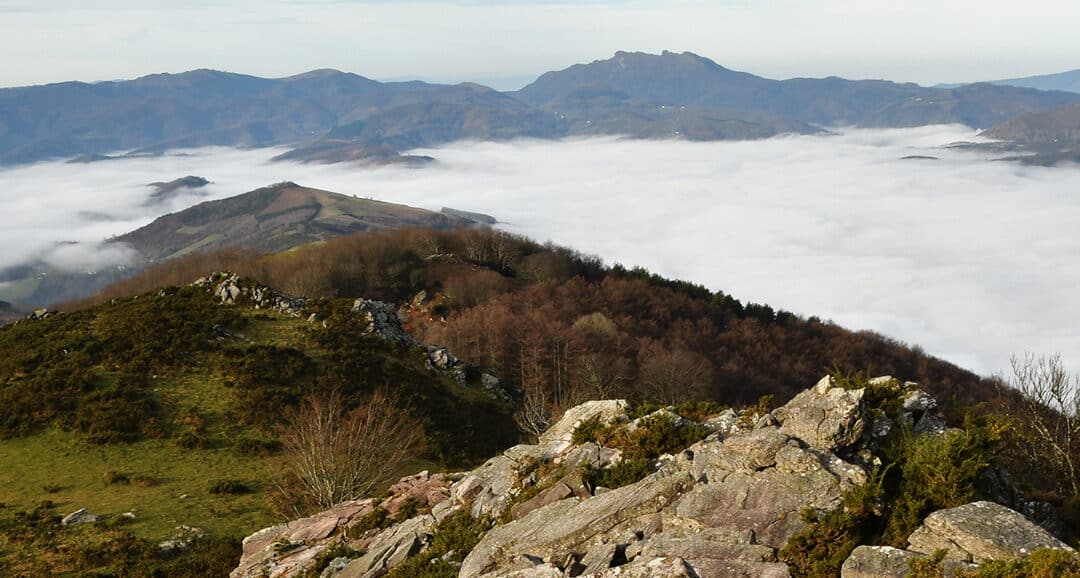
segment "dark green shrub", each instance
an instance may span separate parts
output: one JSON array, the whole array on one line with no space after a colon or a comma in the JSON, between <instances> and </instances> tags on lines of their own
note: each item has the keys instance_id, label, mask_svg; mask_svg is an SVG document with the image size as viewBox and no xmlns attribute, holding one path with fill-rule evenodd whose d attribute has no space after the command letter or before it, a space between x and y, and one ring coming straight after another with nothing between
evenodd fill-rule
<instances>
[{"instance_id":1,"label":"dark green shrub","mask_svg":"<svg viewBox=\"0 0 1080 578\"><path fill-rule=\"evenodd\" d=\"M211 494L220 495L239 495L251 493L254 490L246 483L239 480L219 480L211 485L209 490Z\"/></svg>"},{"instance_id":2,"label":"dark green shrub","mask_svg":"<svg viewBox=\"0 0 1080 578\"><path fill-rule=\"evenodd\" d=\"M362 517L355 523L347 528L346 534L351 538L357 539L361 537L370 530L385 529L394 523L390 516L388 511L381 507L375 507L372 511Z\"/></svg>"},{"instance_id":3,"label":"dark green shrub","mask_svg":"<svg viewBox=\"0 0 1080 578\"><path fill-rule=\"evenodd\" d=\"M978 497L976 483L979 476L991 464L996 436L991 430L970 421L966 430L950 430L944 434L916 436L906 429L900 430L896 444L888 457L897 467L899 475L892 488L895 497L889 500L889 514L883 538L886 545L903 546L911 532L915 530L926 516L935 510L960 506Z\"/></svg>"},{"instance_id":4,"label":"dark green shrub","mask_svg":"<svg viewBox=\"0 0 1080 578\"><path fill-rule=\"evenodd\" d=\"M641 458L633 458L631 459L624 459L607 468L588 468L584 474L585 479L592 488L601 487L613 489L636 483L655 471L653 461Z\"/></svg>"},{"instance_id":5,"label":"dark green shrub","mask_svg":"<svg viewBox=\"0 0 1080 578\"><path fill-rule=\"evenodd\" d=\"M454 578L458 576L460 562L467 556L490 528L492 523L487 519L474 520L467 510L461 510L445 518L434 530L431 545L420 554L409 559L386 574L386 578Z\"/></svg>"},{"instance_id":6,"label":"dark green shrub","mask_svg":"<svg viewBox=\"0 0 1080 578\"><path fill-rule=\"evenodd\" d=\"M106 485L115 485L122 484L126 485L131 482L130 477L127 473L120 472L113 470L108 470L104 472L103 477Z\"/></svg>"},{"instance_id":7,"label":"dark green shrub","mask_svg":"<svg viewBox=\"0 0 1080 578\"><path fill-rule=\"evenodd\" d=\"M810 525L807 529L791 538L779 554L780 559L788 564L792 575L798 577L826 577L837 576L844 561L856 547L871 537L883 492L882 483L884 476L875 475L872 481L845 494L840 508L823 514L811 509L802 512L803 519Z\"/></svg>"},{"instance_id":8,"label":"dark green shrub","mask_svg":"<svg viewBox=\"0 0 1080 578\"><path fill-rule=\"evenodd\" d=\"M592 416L594 417L582 421L575 429L572 435L572 443L579 445L591 442L598 443L601 437L609 427L602 423L599 416Z\"/></svg>"},{"instance_id":9,"label":"dark green shrub","mask_svg":"<svg viewBox=\"0 0 1080 578\"><path fill-rule=\"evenodd\" d=\"M282 445L279 439L267 439L251 437L242 437L236 441L235 449L241 455L249 457L267 457L275 454L281 450Z\"/></svg>"}]
</instances>

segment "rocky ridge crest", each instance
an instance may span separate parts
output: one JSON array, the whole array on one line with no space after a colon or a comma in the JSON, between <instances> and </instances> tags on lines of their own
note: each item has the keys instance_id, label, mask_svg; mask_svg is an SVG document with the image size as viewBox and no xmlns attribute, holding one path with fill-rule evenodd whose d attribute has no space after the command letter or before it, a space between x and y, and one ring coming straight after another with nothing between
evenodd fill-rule
<instances>
[{"instance_id":1,"label":"rocky ridge crest","mask_svg":"<svg viewBox=\"0 0 1080 578\"><path fill-rule=\"evenodd\" d=\"M791 538L810 527L801 514L808 509L823 513L841 508L844 493L867 483L881 436L903 422L927 435L941 435L945 428L933 398L911 385L880 377L872 383L896 388L903 404L889 416L867 407L864 389L845 389L828 377L780 408L764 415L729 410L700 422L685 419L664 408L645 418L631 419L629 404L621 400L591 401L571 409L534 444L516 446L464 474L404 478L385 500L401 500L419 484L424 488L416 515L380 530L355 531L374 502L347 503L313 517L260 531L244 541L244 556L232 578L296 576L305 571L320 571L323 577L376 577L425 552L447 517L467 515L485 530L470 552L449 552L430 563L452 563L461 577L696 576L791 576L791 571L778 555ZM972 568L986 560L1023 556L1038 548L1069 548L1016 511L987 501L933 513L912 535L907 549L860 546L843 566L843 576L853 578L906 576L909 561L945 550L951 568ZM595 483L589 473L613 468L629 460L620 451L582 438L583 423L626 434L649 425L649 420L668 420L680 427L703 427L704 438L680 451L660 456L644 479L611 490ZM320 554L342 546L360 554L340 557L324 567L315 565ZM289 548L268 546L285 542Z\"/></svg>"}]
</instances>

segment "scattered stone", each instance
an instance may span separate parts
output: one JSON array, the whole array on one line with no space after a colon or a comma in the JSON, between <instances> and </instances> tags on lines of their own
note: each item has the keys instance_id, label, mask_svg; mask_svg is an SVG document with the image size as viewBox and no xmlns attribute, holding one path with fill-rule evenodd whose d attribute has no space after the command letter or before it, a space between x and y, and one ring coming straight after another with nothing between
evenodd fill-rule
<instances>
[{"instance_id":1,"label":"scattered stone","mask_svg":"<svg viewBox=\"0 0 1080 578\"><path fill-rule=\"evenodd\" d=\"M205 532L199 528L183 525L174 528L173 536L169 539L161 542L158 545L159 550L164 553L170 553L184 551L188 549L198 540L205 536Z\"/></svg>"},{"instance_id":2,"label":"scattered stone","mask_svg":"<svg viewBox=\"0 0 1080 578\"><path fill-rule=\"evenodd\" d=\"M67 515L62 519L61 523L63 526L67 526L90 523L96 523L100 520L98 516L88 512L86 509L79 509Z\"/></svg>"}]
</instances>

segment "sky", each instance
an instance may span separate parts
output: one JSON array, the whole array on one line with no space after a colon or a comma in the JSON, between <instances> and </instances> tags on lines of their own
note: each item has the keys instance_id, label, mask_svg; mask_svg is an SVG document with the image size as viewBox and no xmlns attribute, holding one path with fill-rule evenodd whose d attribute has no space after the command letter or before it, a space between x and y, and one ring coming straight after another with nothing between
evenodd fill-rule
<instances>
[{"instance_id":1,"label":"sky","mask_svg":"<svg viewBox=\"0 0 1080 578\"><path fill-rule=\"evenodd\" d=\"M517 89L543 72L610 57L616 51L693 51L729 67L773 78L838 75L850 78L883 78L927 84L1011 78L1080 68L1079 2L1072 0L1029 0L1021 4L990 0L645 0L460 0L415 2L392 0L0 0L0 87L73 80L92 81L132 78L152 73L210 68L277 78L317 68L335 68L382 80L421 79L440 82L478 81L502 89Z\"/></svg>"},{"instance_id":2,"label":"sky","mask_svg":"<svg viewBox=\"0 0 1080 578\"><path fill-rule=\"evenodd\" d=\"M438 158L434 167L365 169L350 165L302 165L266 162L280 150L205 149L161 157L77 165L49 162L0 170L0 204L21 217L0 227L0 268L38 257L68 268L91 267L126 258L123 250L98 251L98 242L205 199L224 198L284 180L333 191L438 210L444 206L493 214L508 231L569 246L628 266L641 265L666 276L690 280L739 298L833 321L850 328L874 330L986 375L1007 369L1012 353L1061 353L1070 368L1080 368L1080 302L1074 295L1080 284L1080 239L1074 229L1080 218L1080 167L1040 168L986 160L983 154L939 147L945 143L976 139L973 130L959 125L911 129L857 130L834 136L786 136L761 141L704 143L607 139L456 144L418 152ZM182 195L164 204L148 203L151 183L193 174L214 181L203 193ZM909 155L938 156L941 160L900 160Z\"/></svg>"}]
</instances>

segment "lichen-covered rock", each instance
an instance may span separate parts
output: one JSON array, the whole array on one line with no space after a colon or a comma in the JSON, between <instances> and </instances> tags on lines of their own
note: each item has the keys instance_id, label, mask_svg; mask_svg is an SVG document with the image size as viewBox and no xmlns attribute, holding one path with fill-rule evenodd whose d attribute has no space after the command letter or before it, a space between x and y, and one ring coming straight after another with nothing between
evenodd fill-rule
<instances>
[{"instance_id":1,"label":"lichen-covered rock","mask_svg":"<svg viewBox=\"0 0 1080 578\"><path fill-rule=\"evenodd\" d=\"M647 525L643 519L657 514L672 503L675 498L685 492L693 483L688 475L665 475L655 474L639 482L581 501L574 498L560 501L532 512L520 519L491 529L464 561L461 570L461 576L473 576L495 571L525 553L550 562L563 553L588 551L588 546L606 537L617 538L607 535Z\"/></svg>"},{"instance_id":2,"label":"lichen-covered rock","mask_svg":"<svg viewBox=\"0 0 1080 578\"><path fill-rule=\"evenodd\" d=\"M541 454L538 446L519 445L489 460L479 467L469 472L459 481L451 487L451 497L454 502L461 504L471 504L471 514L477 518L485 516L498 517L509 507L517 492L523 469L540 458Z\"/></svg>"},{"instance_id":3,"label":"lichen-covered rock","mask_svg":"<svg viewBox=\"0 0 1080 578\"><path fill-rule=\"evenodd\" d=\"M855 549L844 563L841 570L841 578L904 578L909 574L911 561L924 556L917 553L886 546L860 546Z\"/></svg>"},{"instance_id":4,"label":"lichen-covered rock","mask_svg":"<svg viewBox=\"0 0 1080 578\"><path fill-rule=\"evenodd\" d=\"M932 554L940 549L946 550L949 558L980 563L992 560L1005 559L1025 556L1038 549L1048 548L1053 549L1072 550L1071 548L1017 512L993 502L979 501L955 508L934 512L925 519L923 525L909 537L909 550L925 554Z\"/></svg>"},{"instance_id":5,"label":"lichen-covered rock","mask_svg":"<svg viewBox=\"0 0 1080 578\"><path fill-rule=\"evenodd\" d=\"M683 559L676 557L669 558L639 559L625 565L605 570L591 576L591 578L697 578L704 575L696 573Z\"/></svg>"},{"instance_id":6,"label":"lichen-covered rock","mask_svg":"<svg viewBox=\"0 0 1080 578\"><path fill-rule=\"evenodd\" d=\"M820 450L832 451L852 445L861 438L866 424L862 402L864 389L848 390L835 386L830 376L826 376L812 388L797 395L787 404L771 413L781 424L782 432L802 440L811 447Z\"/></svg>"},{"instance_id":7,"label":"lichen-covered rock","mask_svg":"<svg viewBox=\"0 0 1080 578\"><path fill-rule=\"evenodd\" d=\"M561 419L540 436L539 443L544 449L546 455L555 456L563 453L573 445L573 434L578 425L587 420L598 417L604 424L627 419L626 412L629 406L628 402L624 400L601 400L585 402L566 411Z\"/></svg>"}]
</instances>

